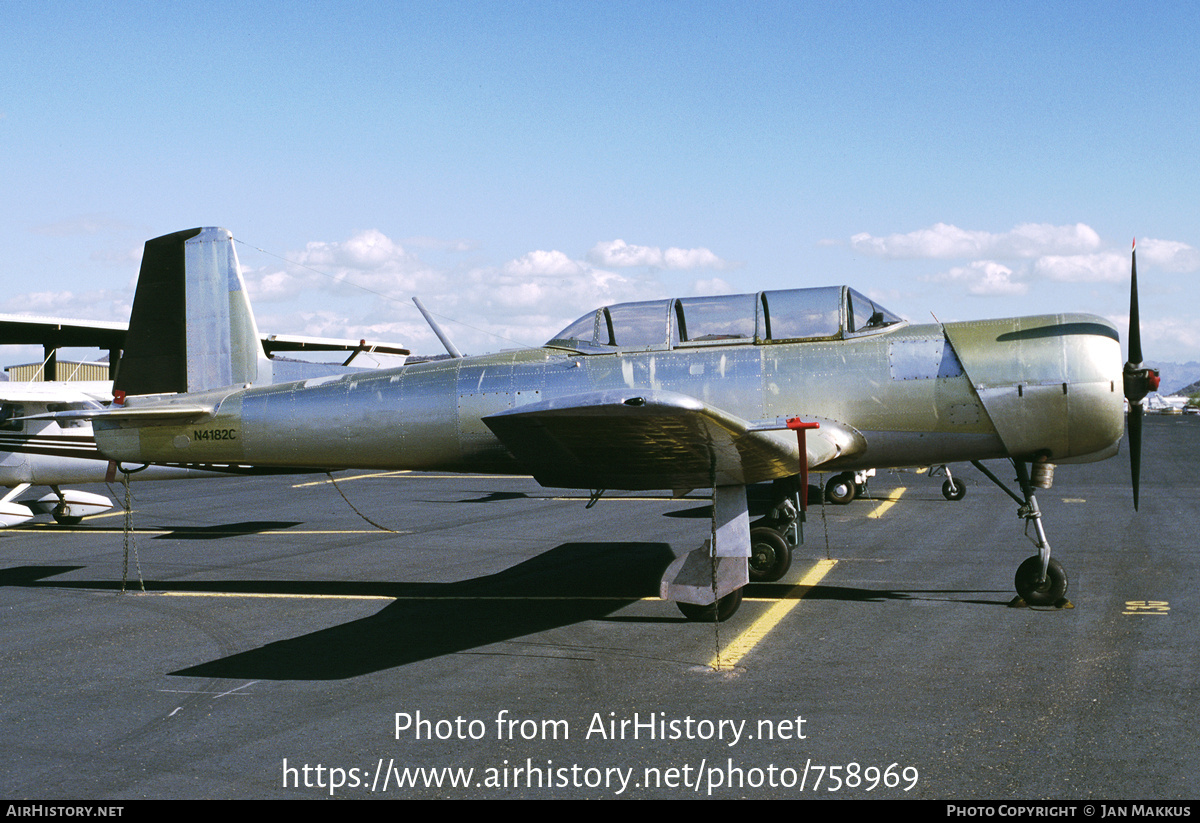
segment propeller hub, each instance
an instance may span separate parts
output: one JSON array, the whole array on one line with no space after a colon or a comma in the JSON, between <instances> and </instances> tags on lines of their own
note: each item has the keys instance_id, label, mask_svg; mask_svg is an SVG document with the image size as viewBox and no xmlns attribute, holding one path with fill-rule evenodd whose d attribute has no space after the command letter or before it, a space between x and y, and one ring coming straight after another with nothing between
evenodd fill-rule
<instances>
[{"instance_id":1,"label":"propeller hub","mask_svg":"<svg viewBox=\"0 0 1200 823\"><path fill-rule=\"evenodd\" d=\"M1124 395L1131 404L1140 404L1149 392L1157 390L1160 384L1159 369L1141 367L1141 364L1126 363L1123 374Z\"/></svg>"}]
</instances>

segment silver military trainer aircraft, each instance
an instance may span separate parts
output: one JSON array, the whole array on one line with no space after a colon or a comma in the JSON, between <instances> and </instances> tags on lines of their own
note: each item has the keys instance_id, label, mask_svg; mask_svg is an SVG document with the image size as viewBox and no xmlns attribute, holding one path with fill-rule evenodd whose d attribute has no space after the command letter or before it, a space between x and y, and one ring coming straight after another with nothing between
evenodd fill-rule
<instances>
[{"instance_id":1,"label":"silver military trainer aircraft","mask_svg":"<svg viewBox=\"0 0 1200 823\"><path fill-rule=\"evenodd\" d=\"M590 311L540 347L422 363L373 372L272 385L229 231L204 227L147 241L126 346L115 382L115 403L105 411L78 412L93 420L97 445L108 458L125 463L211 463L532 474L542 485L592 490L714 489L711 540L676 559L664 575L660 591L691 619L724 620L736 610L748 580L777 580L788 570L793 542L785 537L805 506L808 472L972 461L1011 495L1035 530L1039 552L1017 569L1016 591L1028 604L1060 603L1067 590L1067 575L1050 553L1034 490L1049 485L1054 464L1101 460L1115 455L1124 427L1123 395L1131 402L1131 433L1140 433L1140 403L1157 374L1141 365L1140 342L1122 371L1118 333L1109 321L1082 313L921 325L909 323L855 290L840 286L619 304ZM745 486L773 480L778 507L761 525L751 529ZM1010 490L978 461L1007 458L1015 468L1019 491Z\"/></svg>"}]
</instances>

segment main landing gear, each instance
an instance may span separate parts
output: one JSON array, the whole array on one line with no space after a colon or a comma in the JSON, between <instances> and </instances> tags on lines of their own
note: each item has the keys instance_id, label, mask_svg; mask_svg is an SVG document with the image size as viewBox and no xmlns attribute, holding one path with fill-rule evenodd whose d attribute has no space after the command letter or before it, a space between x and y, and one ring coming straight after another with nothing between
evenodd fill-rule
<instances>
[{"instance_id":1,"label":"main landing gear","mask_svg":"<svg viewBox=\"0 0 1200 823\"><path fill-rule=\"evenodd\" d=\"M1041 520L1041 513L1036 499L1035 488L1051 488L1054 465L1041 460L1028 464L1019 460L1012 460L1021 492L1021 497L1013 492L994 474L978 461L972 461L973 465L1018 503L1018 516L1026 520L1026 534L1032 525L1034 532L1032 539L1039 553L1027 559L1018 567L1015 577L1015 587L1020 601L1029 606L1065 606L1069 604L1066 598L1068 580L1065 570L1059 562L1051 558L1051 550ZM1022 605L1015 600L1012 605Z\"/></svg>"},{"instance_id":2,"label":"main landing gear","mask_svg":"<svg viewBox=\"0 0 1200 823\"><path fill-rule=\"evenodd\" d=\"M780 580L790 568L792 560L792 550L801 540L801 502L798 494L807 493L808 489L801 490L799 478L795 476L774 481L771 488L774 504L769 514L751 524L750 537L749 580L756 582L774 582Z\"/></svg>"},{"instance_id":3,"label":"main landing gear","mask_svg":"<svg viewBox=\"0 0 1200 823\"><path fill-rule=\"evenodd\" d=\"M731 617L741 604L743 587L749 582L772 582L781 579L789 570L792 560L792 549L800 540L799 523L800 515L798 478L788 478L773 485L777 502L769 515L759 520L751 528L745 486L716 487L713 491L713 538L700 547L677 558L667 569L660 584L660 597L674 601L688 620L703 622L721 622Z\"/></svg>"},{"instance_id":4,"label":"main landing gear","mask_svg":"<svg viewBox=\"0 0 1200 823\"><path fill-rule=\"evenodd\" d=\"M760 526L751 530L750 535L751 545L749 563L749 580L759 582L774 582L782 578L790 568L792 557L792 550L784 535L770 527Z\"/></svg>"}]
</instances>

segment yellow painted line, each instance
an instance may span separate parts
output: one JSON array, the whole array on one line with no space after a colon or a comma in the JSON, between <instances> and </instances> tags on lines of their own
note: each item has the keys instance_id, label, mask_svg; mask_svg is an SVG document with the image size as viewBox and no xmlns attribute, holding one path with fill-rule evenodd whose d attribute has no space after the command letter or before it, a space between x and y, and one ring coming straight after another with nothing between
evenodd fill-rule
<instances>
[{"instance_id":1,"label":"yellow painted line","mask_svg":"<svg viewBox=\"0 0 1200 823\"><path fill-rule=\"evenodd\" d=\"M711 497L690 497L678 498L671 496L614 496L602 497L597 503L617 501L653 501L657 502L692 501L700 501L711 500ZM587 496L548 496L534 498L537 499L574 502L588 501L592 498Z\"/></svg>"},{"instance_id":2,"label":"yellow painted line","mask_svg":"<svg viewBox=\"0 0 1200 823\"><path fill-rule=\"evenodd\" d=\"M1063 498L1061 502L1066 503L1079 504L1087 502L1082 498Z\"/></svg>"},{"instance_id":3,"label":"yellow painted line","mask_svg":"<svg viewBox=\"0 0 1200 823\"><path fill-rule=\"evenodd\" d=\"M328 479L291 485L292 488L302 488L315 486L337 482L344 482L361 479L396 476L409 473L408 471L392 471L388 472L384 472L360 475L356 475L338 478L332 481Z\"/></svg>"},{"instance_id":4,"label":"yellow painted line","mask_svg":"<svg viewBox=\"0 0 1200 823\"><path fill-rule=\"evenodd\" d=\"M609 601L625 601L637 598L617 596L536 596L516 595L512 596L448 595L408 596L310 594L287 593L225 592L152 591L132 593L159 596L192 597L234 597L257 598L308 599L410 601ZM648 600L653 600L658 598L642 598Z\"/></svg>"},{"instance_id":5,"label":"yellow painted line","mask_svg":"<svg viewBox=\"0 0 1200 823\"><path fill-rule=\"evenodd\" d=\"M235 535L252 535L273 536L379 534L383 533L400 534L412 534L411 530L382 532L378 529L340 530L228 530L209 529L205 527L182 527L178 529L143 529L135 528L132 533L138 535L168 535L173 534L206 536ZM32 527L20 528L11 528L10 531L35 531L49 535L81 535L124 534L124 529L63 529L47 524L36 524Z\"/></svg>"},{"instance_id":6,"label":"yellow painted line","mask_svg":"<svg viewBox=\"0 0 1200 823\"><path fill-rule=\"evenodd\" d=\"M334 482L340 483L351 480L387 477L408 477L412 479L455 479L459 480L484 479L498 479L515 480L532 479L531 475L459 474L422 474L409 470L401 470L336 478ZM327 479L294 485L291 488L300 488L330 483L331 481Z\"/></svg>"},{"instance_id":7,"label":"yellow painted line","mask_svg":"<svg viewBox=\"0 0 1200 823\"><path fill-rule=\"evenodd\" d=\"M90 515L83 518L86 521L111 517L124 516L125 512L122 510L101 514ZM135 514L139 510L133 510Z\"/></svg>"},{"instance_id":8,"label":"yellow painted line","mask_svg":"<svg viewBox=\"0 0 1200 823\"><path fill-rule=\"evenodd\" d=\"M367 600L381 600L394 601L394 597L378 595L334 595L300 594L253 593L165 591L161 592L147 592L143 594L149 595L183 597L228 597L261 598L305 599Z\"/></svg>"},{"instance_id":9,"label":"yellow painted line","mask_svg":"<svg viewBox=\"0 0 1200 823\"><path fill-rule=\"evenodd\" d=\"M756 621L715 656L709 664L714 670L729 670L735 667L799 602L813 586L817 585L836 564L837 560L821 560L799 582L772 606Z\"/></svg>"},{"instance_id":10,"label":"yellow painted line","mask_svg":"<svg viewBox=\"0 0 1200 823\"><path fill-rule=\"evenodd\" d=\"M872 519L878 519L899 500L906 490L906 487L898 487L889 494L888 497L882 499L879 505L871 512L867 516Z\"/></svg>"}]
</instances>

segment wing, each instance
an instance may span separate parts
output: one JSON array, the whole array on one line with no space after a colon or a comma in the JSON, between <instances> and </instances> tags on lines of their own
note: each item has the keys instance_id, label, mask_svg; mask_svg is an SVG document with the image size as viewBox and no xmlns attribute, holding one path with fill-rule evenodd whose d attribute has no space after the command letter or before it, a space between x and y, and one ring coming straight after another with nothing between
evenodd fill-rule
<instances>
[{"instance_id":1,"label":"wing","mask_svg":"<svg viewBox=\"0 0 1200 823\"><path fill-rule=\"evenodd\" d=\"M123 348L127 324L116 322L93 321L22 315L0 314L0 345L42 345L48 348L69 347L92 347L113 350Z\"/></svg>"},{"instance_id":2,"label":"wing","mask_svg":"<svg viewBox=\"0 0 1200 823\"><path fill-rule=\"evenodd\" d=\"M483 418L485 423L541 484L555 487L601 489L632 489L704 488L720 485L742 485L795 475L799 470L799 448L795 434L786 430L785 419L750 422L689 396L672 392L621 389L589 393L524 406ZM808 438L808 462L813 468L831 459L865 448L865 441L859 432L836 422L818 419L820 436Z\"/></svg>"},{"instance_id":3,"label":"wing","mask_svg":"<svg viewBox=\"0 0 1200 823\"><path fill-rule=\"evenodd\" d=\"M95 321L23 315L0 314L0 345L42 345L48 349L61 347L106 349L118 352L125 347L128 324L123 322ZM260 334L259 338L265 353L311 351L356 353L366 352L393 355L408 355L410 351L396 343L293 335Z\"/></svg>"}]
</instances>

